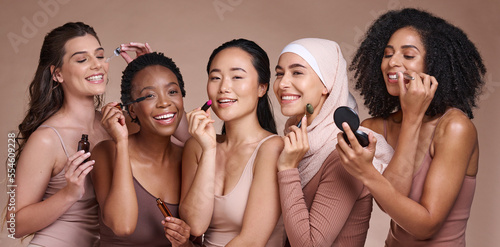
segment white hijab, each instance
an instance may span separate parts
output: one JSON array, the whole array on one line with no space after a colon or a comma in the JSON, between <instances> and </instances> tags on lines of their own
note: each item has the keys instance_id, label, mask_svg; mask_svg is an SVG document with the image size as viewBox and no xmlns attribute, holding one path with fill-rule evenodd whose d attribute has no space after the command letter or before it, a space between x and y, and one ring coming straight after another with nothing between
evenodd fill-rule
<instances>
[{"instance_id":1,"label":"white hijab","mask_svg":"<svg viewBox=\"0 0 500 247\"><path fill-rule=\"evenodd\" d=\"M318 114L307 128L310 149L304 156L298 166L302 188L306 185L318 171L328 156L335 150L337 142L337 135L340 131L336 126L333 119L333 114L336 109L341 106L348 106L357 112L357 105L354 97L350 94L348 86L348 79L346 67L346 62L342 55L339 45L333 41L315 38L306 38L294 41L286 46L281 53L291 52L300 56L311 66L327 89L329 94ZM393 151L392 147L388 144L382 136L365 128L359 127L366 132L369 131L373 133L377 139L376 153L373 163L377 170L382 173L392 157ZM285 134L288 129L288 125L292 121L288 121L285 127Z\"/></svg>"}]
</instances>

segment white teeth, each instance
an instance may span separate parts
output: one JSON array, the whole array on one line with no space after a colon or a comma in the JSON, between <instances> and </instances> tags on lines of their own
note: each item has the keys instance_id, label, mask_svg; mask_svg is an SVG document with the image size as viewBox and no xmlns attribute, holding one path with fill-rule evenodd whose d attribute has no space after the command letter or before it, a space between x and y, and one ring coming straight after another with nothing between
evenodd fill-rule
<instances>
[{"instance_id":1,"label":"white teeth","mask_svg":"<svg viewBox=\"0 0 500 247\"><path fill-rule=\"evenodd\" d=\"M219 103L223 103L236 102L236 100L227 99L223 99L218 101Z\"/></svg>"},{"instance_id":2,"label":"white teeth","mask_svg":"<svg viewBox=\"0 0 500 247\"><path fill-rule=\"evenodd\" d=\"M300 98L297 96L282 96L281 99L284 100L294 100Z\"/></svg>"},{"instance_id":3,"label":"white teeth","mask_svg":"<svg viewBox=\"0 0 500 247\"><path fill-rule=\"evenodd\" d=\"M388 77L390 79L397 79L398 77L398 75L396 74L389 74Z\"/></svg>"},{"instance_id":4,"label":"white teeth","mask_svg":"<svg viewBox=\"0 0 500 247\"><path fill-rule=\"evenodd\" d=\"M91 76L86 78L87 80L92 81L102 80L103 76L104 75L98 75L94 76Z\"/></svg>"},{"instance_id":5,"label":"white teeth","mask_svg":"<svg viewBox=\"0 0 500 247\"><path fill-rule=\"evenodd\" d=\"M166 115L161 115L153 118L156 118L154 119L161 120L171 118L175 115L173 114L164 114Z\"/></svg>"}]
</instances>

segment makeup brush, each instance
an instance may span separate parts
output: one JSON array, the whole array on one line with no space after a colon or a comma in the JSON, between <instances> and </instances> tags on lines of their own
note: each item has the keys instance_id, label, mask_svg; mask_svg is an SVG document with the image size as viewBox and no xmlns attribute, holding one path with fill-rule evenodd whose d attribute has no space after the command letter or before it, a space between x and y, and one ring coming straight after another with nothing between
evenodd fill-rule
<instances>
[{"instance_id":1,"label":"makeup brush","mask_svg":"<svg viewBox=\"0 0 500 247\"><path fill-rule=\"evenodd\" d=\"M145 100L145 99L153 97L153 95L149 95L141 97L140 97L133 101L123 104L121 104L121 103L115 106L116 108L124 110L123 109L124 107L130 105L134 103L137 103Z\"/></svg>"},{"instance_id":2,"label":"makeup brush","mask_svg":"<svg viewBox=\"0 0 500 247\"><path fill-rule=\"evenodd\" d=\"M306 113L305 111L305 115L310 116L312 113L313 115L314 109L312 105L308 103L307 105L306 103L305 109ZM302 124L302 118L297 125L298 128L300 128Z\"/></svg>"},{"instance_id":3,"label":"makeup brush","mask_svg":"<svg viewBox=\"0 0 500 247\"><path fill-rule=\"evenodd\" d=\"M212 100L208 100L201 108L202 111L207 111L210 107L212 104Z\"/></svg>"},{"instance_id":4,"label":"makeup brush","mask_svg":"<svg viewBox=\"0 0 500 247\"><path fill-rule=\"evenodd\" d=\"M410 75L403 73L404 77L404 79L409 80L415 80L415 78ZM399 74L395 74L397 75L397 78L399 78Z\"/></svg>"}]
</instances>

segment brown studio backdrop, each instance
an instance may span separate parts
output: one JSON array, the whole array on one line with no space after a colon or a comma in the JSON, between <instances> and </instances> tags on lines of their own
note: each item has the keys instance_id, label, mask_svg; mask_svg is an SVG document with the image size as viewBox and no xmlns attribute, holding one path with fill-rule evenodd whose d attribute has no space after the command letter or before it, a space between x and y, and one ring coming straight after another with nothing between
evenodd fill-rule
<instances>
[{"instance_id":1,"label":"brown studio backdrop","mask_svg":"<svg viewBox=\"0 0 500 247\"><path fill-rule=\"evenodd\" d=\"M120 44L131 41L149 42L154 50L160 51L173 58L180 68L186 84L185 110L190 110L201 105L206 99L206 64L211 51L224 42L234 38L242 37L256 41L269 53L272 71L281 50L287 43L299 38L314 37L330 39L339 43L348 64L367 27L384 11L405 7L415 7L427 10L462 28L479 49L489 71L486 77L486 84L473 120L478 130L481 150L480 163L476 193L468 226L467 239L468 246L496 246L500 239L500 214L496 211L500 206L500 200L495 182L500 172L500 154L495 148L500 135L497 130L500 120L497 107L500 103L500 65L499 54L500 32L497 27L500 22L500 2L496 0L473 1L463 0L422 1L408 0L347 1L349 0L307 2L303 1L225 0L191 1L100 1L44 0L23 1L3 0L0 4L0 30L1 58L0 62L1 94L1 132L4 137L1 143L0 160L5 160L7 156L7 135L16 130L27 109L27 89L35 71L44 35L52 29L69 21L83 21L95 28L108 55ZM387 217L375 205L366 246L383 246L389 223ZM127 64L119 58L111 60L106 102L119 101L121 72ZM0 246L25 246L28 242L20 243L7 237L5 226L0 234ZM274 94L270 91L280 135L285 119L281 114ZM1 169L2 187L0 201L4 206L8 196L5 190L6 169ZM362 120L369 116L356 92Z\"/></svg>"}]
</instances>

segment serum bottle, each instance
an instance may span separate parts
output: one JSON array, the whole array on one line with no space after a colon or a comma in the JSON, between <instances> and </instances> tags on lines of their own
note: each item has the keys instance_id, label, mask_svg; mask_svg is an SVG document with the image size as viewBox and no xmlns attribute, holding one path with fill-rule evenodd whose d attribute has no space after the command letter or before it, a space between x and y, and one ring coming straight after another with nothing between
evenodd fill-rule
<instances>
[{"instance_id":1,"label":"serum bottle","mask_svg":"<svg viewBox=\"0 0 500 247\"><path fill-rule=\"evenodd\" d=\"M84 150L86 154L88 151L89 153L90 146L90 142L88 140L88 135L86 134L82 134L81 140L78 143L77 151ZM86 162L90 160L90 158L88 158L83 162Z\"/></svg>"}]
</instances>

